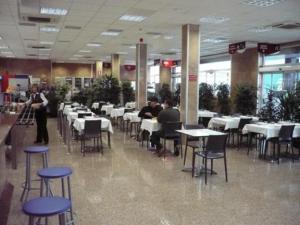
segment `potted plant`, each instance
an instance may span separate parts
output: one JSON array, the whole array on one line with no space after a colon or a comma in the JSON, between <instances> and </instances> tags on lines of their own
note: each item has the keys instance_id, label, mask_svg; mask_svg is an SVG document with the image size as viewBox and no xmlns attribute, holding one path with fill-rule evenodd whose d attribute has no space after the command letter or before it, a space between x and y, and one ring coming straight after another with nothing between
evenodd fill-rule
<instances>
[{"instance_id":1,"label":"potted plant","mask_svg":"<svg viewBox=\"0 0 300 225\"><path fill-rule=\"evenodd\" d=\"M279 104L274 94L274 91L270 90L268 92L267 100L265 104L259 111L259 116L263 121L267 121L269 122L274 121L278 121L280 117L280 111Z\"/></svg>"},{"instance_id":2,"label":"potted plant","mask_svg":"<svg viewBox=\"0 0 300 225\"><path fill-rule=\"evenodd\" d=\"M127 102L131 102L135 100L135 94L133 88L132 89L130 82L126 81L125 81L123 82L122 83L122 90L123 98L124 106Z\"/></svg>"},{"instance_id":3,"label":"potted plant","mask_svg":"<svg viewBox=\"0 0 300 225\"><path fill-rule=\"evenodd\" d=\"M213 110L214 106L214 90L213 86L206 83L200 83L199 88L199 109Z\"/></svg>"},{"instance_id":4,"label":"potted plant","mask_svg":"<svg viewBox=\"0 0 300 225\"><path fill-rule=\"evenodd\" d=\"M296 98L295 91L292 91L288 90L288 91L280 93L278 96L278 98L280 105L280 118L287 121L288 120L294 120L296 108Z\"/></svg>"},{"instance_id":5,"label":"potted plant","mask_svg":"<svg viewBox=\"0 0 300 225\"><path fill-rule=\"evenodd\" d=\"M236 112L238 113L245 114L253 114L256 112L257 98L257 91L256 87L253 86L248 84L241 84L236 86L236 95L234 100L236 108Z\"/></svg>"},{"instance_id":6,"label":"potted plant","mask_svg":"<svg viewBox=\"0 0 300 225\"><path fill-rule=\"evenodd\" d=\"M230 93L229 89L229 85L225 84L221 84L217 86L217 96L218 104L220 108L220 113L223 114L228 115L230 112L230 102L229 93Z\"/></svg>"}]
</instances>

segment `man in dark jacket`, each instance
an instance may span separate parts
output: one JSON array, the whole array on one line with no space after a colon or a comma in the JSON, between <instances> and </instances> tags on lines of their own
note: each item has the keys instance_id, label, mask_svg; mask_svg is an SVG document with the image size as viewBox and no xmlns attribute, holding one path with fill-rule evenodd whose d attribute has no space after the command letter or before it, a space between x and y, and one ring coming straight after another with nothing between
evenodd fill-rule
<instances>
[{"instance_id":1,"label":"man in dark jacket","mask_svg":"<svg viewBox=\"0 0 300 225\"><path fill-rule=\"evenodd\" d=\"M159 112L163 109L162 108L158 102L158 101L157 97L151 97L149 100L149 101L148 105L142 108L138 115L140 117L143 119L151 119L158 116Z\"/></svg>"},{"instance_id":2,"label":"man in dark jacket","mask_svg":"<svg viewBox=\"0 0 300 225\"><path fill-rule=\"evenodd\" d=\"M173 108L173 102L171 99L167 99L165 102L165 109L161 111L158 115L157 120L159 123L170 122L179 122L180 120L180 114L178 110ZM159 152L162 148L162 146L160 142L160 137L162 133L162 130L155 132L152 133L151 138L151 145L153 148L155 144L156 147L156 150ZM179 155L179 151L175 151L175 155ZM177 145L177 141L176 140L175 145Z\"/></svg>"}]
</instances>

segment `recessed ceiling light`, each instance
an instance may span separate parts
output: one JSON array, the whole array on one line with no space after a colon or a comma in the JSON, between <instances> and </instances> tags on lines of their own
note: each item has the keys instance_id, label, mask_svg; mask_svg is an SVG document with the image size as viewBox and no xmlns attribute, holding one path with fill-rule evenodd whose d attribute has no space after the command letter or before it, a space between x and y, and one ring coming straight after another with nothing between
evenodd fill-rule
<instances>
[{"instance_id":1,"label":"recessed ceiling light","mask_svg":"<svg viewBox=\"0 0 300 225\"><path fill-rule=\"evenodd\" d=\"M0 45L0 49L8 49L8 47L3 45L1 47Z\"/></svg>"},{"instance_id":2,"label":"recessed ceiling light","mask_svg":"<svg viewBox=\"0 0 300 225\"><path fill-rule=\"evenodd\" d=\"M2 54L9 55L14 53L10 51L9 51L4 51L0 53Z\"/></svg>"},{"instance_id":3,"label":"recessed ceiling light","mask_svg":"<svg viewBox=\"0 0 300 225\"><path fill-rule=\"evenodd\" d=\"M219 16L206 16L208 17L204 17L200 18L200 22L204 23L219 24L229 20L231 19L225 17Z\"/></svg>"},{"instance_id":4,"label":"recessed ceiling light","mask_svg":"<svg viewBox=\"0 0 300 225\"><path fill-rule=\"evenodd\" d=\"M251 32L259 33L272 31L272 27L268 26L270 27L255 27L248 30Z\"/></svg>"},{"instance_id":5,"label":"recessed ceiling light","mask_svg":"<svg viewBox=\"0 0 300 225\"><path fill-rule=\"evenodd\" d=\"M129 53L126 52L115 52L120 55L125 55Z\"/></svg>"},{"instance_id":6,"label":"recessed ceiling light","mask_svg":"<svg viewBox=\"0 0 300 225\"><path fill-rule=\"evenodd\" d=\"M114 31L105 31L101 33L101 35L108 36L117 36L121 33L120 32Z\"/></svg>"},{"instance_id":7,"label":"recessed ceiling light","mask_svg":"<svg viewBox=\"0 0 300 225\"><path fill-rule=\"evenodd\" d=\"M40 14L53 15L57 15L62 16L66 15L68 11L66 9L58 8L51 8L41 7L40 12Z\"/></svg>"},{"instance_id":8,"label":"recessed ceiling light","mask_svg":"<svg viewBox=\"0 0 300 225\"><path fill-rule=\"evenodd\" d=\"M88 53L92 51L90 50L80 50L79 52L84 53Z\"/></svg>"},{"instance_id":9,"label":"recessed ceiling light","mask_svg":"<svg viewBox=\"0 0 300 225\"><path fill-rule=\"evenodd\" d=\"M122 16L118 19L124 21L139 22L143 22L141 21L145 20L146 17L142 16L132 15L128 15L126 14Z\"/></svg>"},{"instance_id":10,"label":"recessed ceiling light","mask_svg":"<svg viewBox=\"0 0 300 225\"><path fill-rule=\"evenodd\" d=\"M276 4L278 4L287 0L242 0L243 3L249 5L259 7L267 7L272 6Z\"/></svg>"},{"instance_id":11,"label":"recessed ceiling light","mask_svg":"<svg viewBox=\"0 0 300 225\"><path fill-rule=\"evenodd\" d=\"M212 43L221 43L226 41L226 39L224 38L214 38L216 39L212 38L206 38L208 39L204 39L203 42Z\"/></svg>"},{"instance_id":12,"label":"recessed ceiling light","mask_svg":"<svg viewBox=\"0 0 300 225\"><path fill-rule=\"evenodd\" d=\"M99 43L87 43L87 46L90 47L99 47L102 45Z\"/></svg>"},{"instance_id":13,"label":"recessed ceiling light","mask_svg":"<svg viewBox=\"0 0 300 225\"><path fill-rule=\"evenodd\" d=\"M40 44L45 45L53 45L55 43L48 41L40 41Z\"/></svg>"},{"instance_id":14,"label":"recessed ceiling light","mask_svg":"<svg viewBox=\"0 0 300 225\"><path fill-rule=\"evenodd\" d=\"M136 49L136 46L134 45L129 46L130 49Z\"/></svg>"},{"instance_id":15,"label":"recessed ceiling light","mask_svg":"<svg viewBox=\"0 0 300 225\"><path fill-rule=\"evenodd\" d=\"M174 38L175 37L166 35L165 37L164 35L164 39L169 40Z\"/></svg>"},{"instance_id":16,"label":"recessed ceiling light","mask_svg":"<svg viewBox=\"0 0 300 225\"><path fill-rule=\"evenodd\" d=\"M55 27L42 27L41 26L40 31L47 32L59 32L59 29Z\"/></svg>"},{"instance_id":17,"label":"recessed ceiling light","mask_svg":"<svg viewBox=\"0 0 300 225\"><path fill-rule=\"evenodd\" d=\"M75 55L72 56L76 57L83 57L83 55L75 54Z\"/></svg>"}]
</instances>

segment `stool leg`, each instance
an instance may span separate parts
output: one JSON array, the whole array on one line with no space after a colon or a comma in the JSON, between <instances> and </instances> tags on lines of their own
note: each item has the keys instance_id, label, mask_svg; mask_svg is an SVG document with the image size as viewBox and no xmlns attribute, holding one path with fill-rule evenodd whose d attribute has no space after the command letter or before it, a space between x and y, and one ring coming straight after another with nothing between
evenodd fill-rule
<instances>
[{"instance_id":1,"label":"stool leg","mask_svg":"<svg viewBox=\"0 0 300 225\"><path fill-rule=\"evenodd\" d=\"M43 186L44 180L45 179L41 178L40 187L40 197L44 196L43 195L43 188L44 184Z\"/></svg>"},{"instance_id":2,"label":"stool leg","mask_svg":"<svg viewBox=\"0 0 300 225\"><path fill-rule=\"evenodd\" d=\"M61 178L62 194L62 195L65 199L65 191L64 182L64 178Z\"/></svg>"},{"instance_id":3,"label":"stool leg","mask_svg":"<svg viewBox=\"0 0 300 225\"><path fill-rule=\"evenodd\" d=\"M22 195L21 196L20 201L23 201L24 196L26 191L28 187L28 169L29 171L28 167L30 162L29 157L30 157L28 153L26 153L26 161L25 176L25 183L23 189Z\"/></svg>"},{"instance_id":4,"label":"stool leg","mask_svg":"<svg viewBox=\"0 0 300 225\"><path fill-rule=\"evenodd\" d=\"M63 213L61 214L59 214L59 225L66 225L65 214Z\"/></svg>"},{"instance_id":5,"label":"stool leg","mask_svg":"<svg viewBox=\"0 0 300 225\"><path fill-rule=\"evenodd\" d=\"M31 156L32 155L28 154L28 164L27 169L28 167L27 175L27 179L26 177L27 181L27 190L25 196L25 201L27 201L28 196L29 192L31 189Z\"/></svg>"},{"instance_id":6,"label":"stool leg","mask_svg":"<svg viewBox=\"0 0 300 225\"><path fill-rule=\"evenodd\" d=\"M29 216L29 221L28 225L34 225L34 217L33 216Z\"/></svg>"},{"instance_id":7,"label":"stool leg","mask_svg":"<svg viewBox=\"0 0 300 225\"><path fill-rule=\"evenodd\" d=\"M68 193L69 200L71 201L70 216L72 224L74 224L73 215L72 207L72 203L71 190L70 178L68 175L67 179Z\"/></svg>"}]
</instances>

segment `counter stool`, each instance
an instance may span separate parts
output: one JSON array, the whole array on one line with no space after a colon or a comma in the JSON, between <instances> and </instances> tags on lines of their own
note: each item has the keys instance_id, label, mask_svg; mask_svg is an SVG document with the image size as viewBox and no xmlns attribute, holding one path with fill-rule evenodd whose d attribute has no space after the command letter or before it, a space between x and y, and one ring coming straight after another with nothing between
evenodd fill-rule
<instances>
[{"instance_id":1,"label":"counter stool","mask_svg":"<svg viewBox=\"0 0 300 225\"><path fill-rule=\"evenodd\" d=\"M61 179L61 184L62 198L66 198L70 201L71 205L69 209L70 213L70 220L69 224L74 224L73 219L72 204L71 189L70 180L70 176L72 173L72 169L68 167L47 167L49 168L44 168L39 170L37 173L40 178L41 176L41 181L40 196L53 197L53 194L50 187L49 180L54 179ZM69 193L66 193L65 184L65 177L67 180L67 192ZM45 189L45 196L44 193L44 184L46 185Z\"/></svg>"},{"instance_id":2,"label":"counter stool","mask_svg":"<svg viewBox=\"0 0 300 225\"><path fill-rule=\"evenodd\" d=\"M39 190L39 188L32 188L31 185L31 154L40 154L42 155L42 159L43 167L44 168L48 167L48 162L47 155L49 148L46 146L29 146L24 149L24 151L26 154L26 175L25 182L23 186L23 191L21 196L20 201L23 201L25 196L25 200L27 200L28 196L30 190Z\"/></svg>"},{"instance_id":3,"label":"counter stool","mask_svg":"<svg viewBox=\"0 0 300 225\"><path fill-rule=\"evenodd\" d=\"M45 223L46 225L48 224L47 217L51 216L58 215L59 219L59 225L65 225L69 222L66 221L65 213L71 208L71 204L70 200L60 197L39 197L41 198L36 198L31 200L27 202L23 205L23 212L27 215L29 216L29 221L28 225L35 225L35 218L42 219L40 218L45 218L46 222Z\"/></svg>"}]
</instances>

